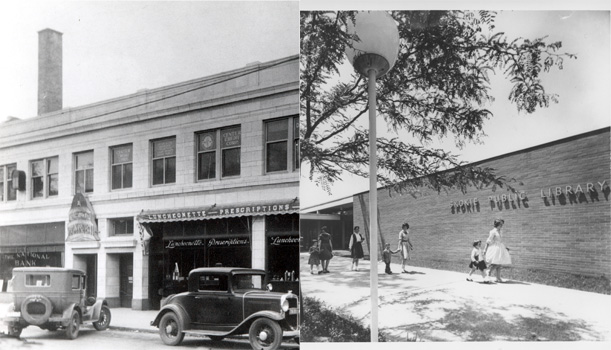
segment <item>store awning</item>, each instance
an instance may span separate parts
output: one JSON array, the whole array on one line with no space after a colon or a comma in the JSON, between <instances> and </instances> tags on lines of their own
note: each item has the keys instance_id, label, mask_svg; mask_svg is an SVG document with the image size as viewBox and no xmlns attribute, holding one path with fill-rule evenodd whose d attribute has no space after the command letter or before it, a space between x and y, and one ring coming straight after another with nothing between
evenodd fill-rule
<instances>
[{"instance_id":1,"label":"store awning","mask_svg":"<svg viewBox=\"0 0 611 350\"><path fill-rule=\"evenodd\" d=\"M136 218L138 222L143 223L169 222L190 221L214 219L249 216L257 216L287 214L299 213L299 200L296 198L288 201L262 202L243 204L231 206L218 206L214 205L205 207L191 208L184 208L173 210L143 210Z\"/></svg>"}]
</instances>

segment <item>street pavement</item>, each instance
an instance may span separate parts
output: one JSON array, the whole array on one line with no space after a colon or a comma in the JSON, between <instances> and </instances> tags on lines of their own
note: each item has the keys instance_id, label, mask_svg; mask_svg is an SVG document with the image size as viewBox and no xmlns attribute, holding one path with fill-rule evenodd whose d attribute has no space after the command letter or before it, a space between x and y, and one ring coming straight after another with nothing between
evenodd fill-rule
<instances>
[{"instance_id":1,"label":"street pavement","mask_svg":"<svg viewBox=\"0 0 611 350\"><path fill-rule=\"evenodd\" d=\"M401 273L401 264L391 263L392 276L384 273L385 263L378 262L379 330L385 334L388 341L405 341L409 340L453 342L472 341L611 341L611 296L517 281L509 281L505 283L483 284L481 275L472 275L474 282L465 281L469 269L465 265L465 273L414 267L408 267L409 274ZM365 326L369 326L371 314L370 289L370 262L360 259L358 272L350 270L351 261L346 252L334 252L340 255L331 259L328 274L310 274L307 253L301 253L301 284L302 296L316 298L346 314L351 315Z\"/></svg>"}]
</instances>

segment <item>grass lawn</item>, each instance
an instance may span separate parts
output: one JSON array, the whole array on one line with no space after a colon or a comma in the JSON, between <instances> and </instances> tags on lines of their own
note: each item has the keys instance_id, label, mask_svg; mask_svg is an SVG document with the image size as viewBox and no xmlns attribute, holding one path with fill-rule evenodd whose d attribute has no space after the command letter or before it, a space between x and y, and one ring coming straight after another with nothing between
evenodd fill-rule
<instances>
[{"instance_id":1,"label":"grass lawn","mask_svg":"<svg viewBox=\"0 0 611 350\"><path fill-rule=\"evenodd\" d=\"M329 307L322 302L315 298L303 297L302 302L302 307L304 311L300 331L300 341L305 342L370 342L370 327L364 327L356 320L352 316L346 315L338 310ZM383 333L379 332L378 341L385 343L386 339Z\"/></svg>"},{"instance_id":2,"label":"grass lawn","mask_svg":"<svg viewBox=\"0 0 611 350\"><path fill-rule=\"evenodd\" d=\"M559 287L610 295L611 293L611 284L609 279L603 276L593 277L553 272L549 272L537 269L524 269L516 267L502 268L501 278L507 279ZM425 262L414 260L407 262L412 266L461 272L468 273L469 269L464 261L460 263L445 261L429 261Z\"/></svg>"}]
</instances>

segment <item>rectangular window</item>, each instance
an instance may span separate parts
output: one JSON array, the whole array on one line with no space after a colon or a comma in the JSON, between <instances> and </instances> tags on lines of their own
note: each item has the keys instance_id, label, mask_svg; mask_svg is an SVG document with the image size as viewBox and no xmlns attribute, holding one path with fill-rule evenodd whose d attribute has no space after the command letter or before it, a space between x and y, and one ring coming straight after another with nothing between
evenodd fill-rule
<instances>
[{"instance_id":1,"label":"rectangular window","mask_svg":"<svg viewBox=\"0 0 611 350\"><path fill-rule=\"evenodd\" d=\"M132 217L123 218L111 219L109 220L110 226L110 236L123 235L133 235L134 221Z\"/></svg>"},{"instance_id":2,"label":"rectangular window","mask_svg":"<svg viewBox=\"0 0 611 350\"><path fill-rule=\"evenodd\" d=\"M89 193L93 192L94 188L93 182L94 162L93 151L88 151L81 153L75 154L75 193Z\"/></svg>"},{"instance_id":3,"label":"rectangular window","mask_svg":"<svg viewBox=\"0 0 611 350\"><path fill-rule=\"evenodd\" d=\"M12 180L13 173L16 169L16 164L11 164L9 165L4 165L0 166L0 202L7 201L12 201L16 200L17 194L17 190L13 186L13 178Z\"/></svg>"},{"instance_id":4,"label":"rectangular window","mask_svg":"<svg viewBox=\"0 0 611 350\"><path fill-rule=\"evenodd\" d=\"M152 156L153 170L153 185L175 183L176 179L176 139L174 137L152 141L152 150L153 158Z\"/></svg>"},{"instance_id":5,"label":"rectangular window","mask_svg":"<svg viewBox=\"0 0 611 350\"><path fill-rule=\"evenodd\" d=\"M267 173L280 171L295 170L299 168L299 128L298 117L293 117L289 118L283 118L265 122L265 168Z\"/></svg>"},{"instance_id":6,"label":"rectangular window","mask_svg":"<svg viewBox=\"0 0 611 350\"><path fill-rule=\"evenodd\" d=\"M216 131L208 131L197 135L198 143L198 180L207 179L216 179L216 150L217 146L216 137Z\"/></svg>"},{"instance_id":7,"label":"rectangular window","mask_svg":"<svg viewBox=\"0 0 611 350\"><path fill-rule=\"evenodd\" d=\"M132 188L132 176L133 146L130 144L120 146L112 147L110 156L111 160L111 187L113 190L118 189Z\"/></svg>"},{"instance_id":8,"label":"rectangular window","mask_svg":"<svg viewBox=\"0 0 611 350\"><path fill-rule=\"evenodd\" d=\"M224 177L239 176L241 169L241 126L233 126L226 128L206 131L196 134L197 140L198 180L215 179L219 173ZM217 161L217 157L220 157L220 164ZM221 169L216 169L218 165Z\"/></svg>"},{"instance_id":9,"label":"rectangular window","mask_svg":"<svg viewBox=\"0 0 611 350\"><path fill-rule=\"evenodd\" d=\"M73 275L72 278L72 289L80 289L80 285L81 279L79 275Z\"/></svg>"},{"instance_id":10,"label":"rectangular window","mask_svg":"<svg viewBox=\"0 0 611 350\"><path fill-rule=\"evenodd\" d=\"M50 275L35 275L27 274L25 280L26 287L27 286L45 287L50 286Z\"/></svg>"},{"instance_id":11,"label":"rectangular window","mask_svg":"<svg viewBox=\"0 0 611 350\"><path fill-rule=\"evenodd\" d=\"M31 161L31 180L32 198L41 198L53 196L58 196L58 157L53 157L51 158L43 159Z\"/></svg>"},{"instance_id":12,"label":"rectangular window","mask_svg":"<svg viewBox=\"0 0 611 350\"><path fill-rule=\"evenodd\" d=\"M199 277L199 282L198 291L228 291L228 277L224 275L215 276L213 275L203 275Z\"/></svg>"}]
</instances>

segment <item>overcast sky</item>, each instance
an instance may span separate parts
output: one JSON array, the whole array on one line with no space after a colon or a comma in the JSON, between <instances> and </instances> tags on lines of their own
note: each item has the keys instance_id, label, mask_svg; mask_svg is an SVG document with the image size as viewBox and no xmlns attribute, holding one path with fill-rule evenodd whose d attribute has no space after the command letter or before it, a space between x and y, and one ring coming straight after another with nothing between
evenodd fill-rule
<instances>
[{"instance_id":1,"label":"overcast sky","mask_svg":"<svg viewBox=\"0 0 611 350\"><path fill-rule=\"evenodd\" d=\"M181 1L163 2L141 1L136 2L116 1L102 2L30 1L1 1L0 6L0 46L2 50L0 61L0 121L9 116L24 118L35 116L37 112L37 79L38 31L49 27L63 33L63 107L75 107L133 93L141 89L159 87L242 67L249 63L269 61L299 53L299 30L298 1L273 2L185 2Z\"/></svg>"},{"instance_id":2,"label":"overcast sky","mask_svg":"<svg viewBox=\"0 0 611 350\"><path fill-rule=\"evenodd\" d=\"M548 36L547 42L562 41L562 51L577 54L577 60L565 60L563 70L554 69L551 73L543 75L543 84L547 91L558 95L559 103L531 114L519 113L507 98L511 87L500 71L492 78L492 93L496 101L488 107L495 116L484 124L485 139L482 145L469 145L461 150L455 148L451 140L442 141L433 145L455 152L461 161L474 162L609 126L611 117L610 26L609 10L590 11L566 10L559 11L554 7L534 11L523 5L514 10L498 11L496 29L506 33L509 38L525 37L531 39ZM347 175L332 187L332 196L327 194L306 179L308 174L303 172L300 189L303 208L368 190L368 180ZM383 134L386 127L382 118L378 118L378 133ZM353 70L349 65L343 69ZM504 8L513 8L507 4ZM388 10L394 7L384 6ZM396 8L404 8L398 4Z\"/></svg>"}]
</instances>

